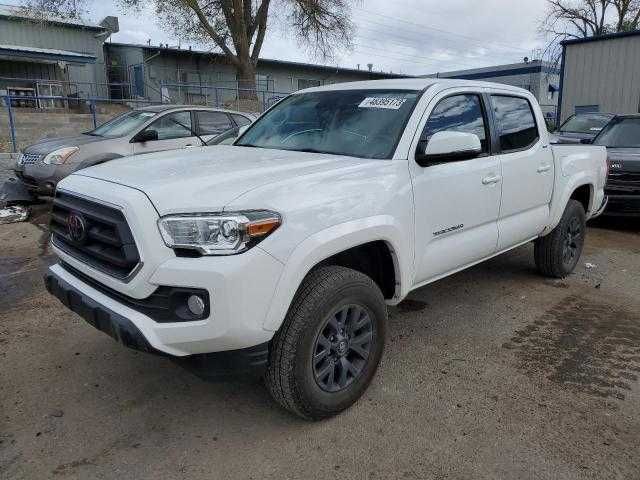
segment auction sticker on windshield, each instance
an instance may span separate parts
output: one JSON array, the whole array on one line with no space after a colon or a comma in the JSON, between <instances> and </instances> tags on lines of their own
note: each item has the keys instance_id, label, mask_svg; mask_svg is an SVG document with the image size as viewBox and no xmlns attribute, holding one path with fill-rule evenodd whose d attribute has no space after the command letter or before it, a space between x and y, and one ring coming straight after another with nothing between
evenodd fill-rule
<instances>
[{"instance_id":1,"label":"auction sticker on windshield","mask_svg":"<svg viewBox=\"0 0 640 480\"><path fill-rule=\"evenodd\" d=\"M372 108L389 109L396 110L400 109L402 105L406 102L406 98L390 97L367 97L359 104L359 108Z\"/></svg>"}]
</instances>

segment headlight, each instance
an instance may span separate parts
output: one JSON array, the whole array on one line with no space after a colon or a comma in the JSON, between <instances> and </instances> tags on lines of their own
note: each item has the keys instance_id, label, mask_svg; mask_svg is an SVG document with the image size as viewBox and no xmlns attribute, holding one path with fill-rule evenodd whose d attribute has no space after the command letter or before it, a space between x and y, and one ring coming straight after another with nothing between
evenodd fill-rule
<instances>
[{"instance_id":1,"label":"headlight","mask_svg":"<svg viewBox=\"0 0 640 480\"><path fill-rule=\"evenodd\" d=\"M46 155L43 160L43 163L50 165L60 165L66 163L69 158L80 149L77 147L65 147L54 151Z\"/></svg>"},{"instance_id":2,"label":"headlight","mask_svg":"<svg viewBox=\"0 0 640 480\"><path fill-rule=\"evenodd\" d=\"M281 216L273 211L256 210L252 211L207 214L191 214L171 215L163 217L158 220L158 227L165 243L169 248L195 250L204 255L230 255L244 252L259 242L275 230L281 223Z\"/></svg>"}]
</instances>

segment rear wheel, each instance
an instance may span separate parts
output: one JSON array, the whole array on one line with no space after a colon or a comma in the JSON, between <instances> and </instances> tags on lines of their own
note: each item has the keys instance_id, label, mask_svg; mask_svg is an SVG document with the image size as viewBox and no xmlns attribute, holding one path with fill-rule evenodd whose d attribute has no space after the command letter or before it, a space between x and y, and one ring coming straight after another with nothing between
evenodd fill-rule
<instances>
[{"instance_id":1,"label":"rear wheel","mask_svg":"<svg viewBox=\"0 0 640 480\"><path fill-rule=\"evenodd\" d=\"M536 240L534 249L535 261L538 269L543 275L555 278L563 278L574 270L582 253L586 232L586 214L581 203L572 199L568 203L559 224L546 236Z\"/></svg>"},{"instance_id":2,"label":"rear wheel","mask_svg":"<svg viewBox=\"0 0 640 480\"><path fill-rule=\"evenodd\" d=\"M309 274L301 286L282 326L273 339L266 379L267 386L274 399L286 409L306 419L316 420L334 415L349 407L363 394L374 375L380 360L383 350L387 312L382 293L376 284L364 274L344 267L331 266L320 268Z\"/></svg>"}]
</instances>

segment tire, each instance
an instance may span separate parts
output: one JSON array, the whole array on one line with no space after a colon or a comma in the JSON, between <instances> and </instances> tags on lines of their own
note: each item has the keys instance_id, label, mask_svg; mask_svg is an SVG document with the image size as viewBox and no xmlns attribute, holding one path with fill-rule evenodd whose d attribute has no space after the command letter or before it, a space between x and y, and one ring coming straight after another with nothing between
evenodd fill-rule
<instances>
[{"instance_id":1,"label":"tire","mask_svg":"<svg viewBox=\"0 0 640 480\"><path fill-rule=\"evenodd\" d=\"M282 326L272 340L265 382L272 396L281 406L298 416L308 420L318 420L335 415L349 407L359 399L370 383L376 371L383 352L387 314L387 309L381 291L371 278L355 270L337 266L320 267L309 273L298 290ZM344 325L344 332L340 334L340 325Z\"/></svg>"},{"instance_id":2,"label":"tire","mask_svg":"<svg viewBox=\"0 0 640 480\"><path fill-rule=\"evenodd\" d=\"M539 271L545 276L555 278L564 278L574 270L582 253L586 232L586 217L584 209L581 203L571 198L568 203L559 224L547 235L536 240L534 248L535 263Z\"/></svg>"}]
</instances>

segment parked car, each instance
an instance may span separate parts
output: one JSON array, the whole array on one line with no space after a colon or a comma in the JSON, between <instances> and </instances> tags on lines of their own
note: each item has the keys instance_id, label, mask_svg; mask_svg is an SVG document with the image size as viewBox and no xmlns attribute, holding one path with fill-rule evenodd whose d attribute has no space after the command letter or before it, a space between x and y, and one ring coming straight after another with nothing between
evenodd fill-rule
<instances>
[{"instance_id":1,"label":"parked car","mask_svg":"<svg viewBox=\"0 0 640 480\"><path fill-rule=\"evenodd\" d=\"M135 109L115 117L91 131L70 137L58 138L46 138L24 149L18 158L15 168L16 175L31 192L41 195L52 195L59 181L71 173L83 168L125 156L197 146L222 133L251 123L256 118L251 114L197 106L156 105Z\"/></svg>"},{"instance_id":2,"label":"parked car","mask_svg":"<svg viewBox=\"0 0 640 480\"><path fill-rule=\"evenodd\" d=\"M403 79L345 83L303 90L278 103L247 128L235 144L148 155L139 159L123 159L79 171L61 181L54 199L51 224L53 249L60 259L46 274L47 290L93 325L127 346L167 356L203 375L252 371L264 374L269 391L282 406L305 419L318 419L339 413L358 399L371 381L383 353L388 305L396 305L413 290L530 241L535 241L535 262L542 275L560 278L572 273L584 247L586 219L599 215L604 199L606 156L604 147L550 144L542 113L531 92L511 86L469 81L433 79Z\"/></svg>"},{"instance_id":3,"label":"parked car","mask_svg":"<svg viewBox=\"0 0 640 480\"><path fill-rule=\"evenodd\" d=\"M611 121L593 141L594 145L605 146L607 150L609 171L605 192L608 197L608 204L604 214L614 216L640 216L640 115L618 115Z\"/></svg>"},{"instance_id":4,"label":"parked car","mask_svg":"<svg viewBox=\"0 0 640 480\"><path fill-rule=\"evenodd\" d=\"M551 143L588 143L593 140L596 136L616 115L608 113L586 113L584 114L575 114L569 117L560 127L557 131L552 134Z\"/></svg>"}]
</instances>

